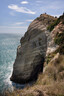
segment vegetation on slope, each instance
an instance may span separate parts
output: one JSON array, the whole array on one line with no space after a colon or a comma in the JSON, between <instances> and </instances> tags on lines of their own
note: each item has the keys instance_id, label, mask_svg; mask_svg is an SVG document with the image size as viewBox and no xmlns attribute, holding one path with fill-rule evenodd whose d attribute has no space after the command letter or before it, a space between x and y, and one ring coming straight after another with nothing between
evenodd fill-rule
<instances>
[{"instance_id":1,"label":"vegetation on slope","mask_svg":"<svg viewBox=\"0 0 64 96\"><path fill-rule=\"evenodd\" d=\"M56 51L62 54L64 54L64 24L61 23L59 24L60 28L59 26L58 31L55 36L54 40L55 44L59 45L59 47Z\"/></svg>"},{"instance_id":2,"label":"vegetation on slope","mask_svg":"<svg viewBox=\"0 0 64 96\"><path fill-rule=\"evenodd\" d=\"M47 30L52 31L56 25L58 25L61 21L64 25L64 12L62 16L61 16L51 24L47 27Z\"/></svg>"},{"instance_id":3,"label":"vegetation on slope","mask_svg":"<svg viewBox=\"0 0 64 96\"><path fill-rule=\"evenodd\" d=\"M7 91L5 96L64 96L64 55L56 54L58 55L54 55L56 56L49 62L48 67L47 65L44 69L44 73L41 73L38 78L37 82L33 85L32 86L28 86L22 90L16 90L11 93L8 92Z\"/></svg>"},{"instance_id":4,"label":"vegetation on slope","mask_svg":"<svg viewBox=\"0 0 64 96\"><path fill-rule=\"evenodd\" d=\"M58 47L57 52L62 53L60 54L64 54L64 32L62 33L58 34L60 33L58 33L55 38L54 40L56 45L57 43L59 45L59 49Z\"/></svg>"},{"instance_id":5,"label":"vegetation on slope","mask_svg":"<svg viewBox=\"0 0 64 96\"><path fill-rule=\"evenodd\" d=\"M60 45L64 44L64 32L62 33L58 34L60 33L58 33L55 38L55 43L59 45Z\"/></svg>"},{"instance_id":6,"label":"vegetation on slope","mask_svg":"<svg viewBox=\"0 0 64 96\"><path fill-rule=\"evenodd\" d=\"M50 25L51 24L55 21L57 20L57 18L53 18L55 17L49 15L45 13L46 14L41 14L40 17L37 17L36 20L40 21L46 26Z\"/></svg>"}]
</instances>

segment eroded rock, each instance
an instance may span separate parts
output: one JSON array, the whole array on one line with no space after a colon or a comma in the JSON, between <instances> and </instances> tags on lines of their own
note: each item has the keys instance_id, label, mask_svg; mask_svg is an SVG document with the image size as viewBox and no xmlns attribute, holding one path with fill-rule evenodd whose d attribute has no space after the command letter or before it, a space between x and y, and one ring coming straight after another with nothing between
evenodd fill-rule
<instances>
[{"instance_id":1,"label":"eroded rock","mask_svg":"<svg viewBox=\"0 0 64 96\"><path fill-rule=\"evenodd\" d=\"M43 71L43 64L45 59L47 48L47 37L49 34L48 30L47 32L47 27L50 23L54 22L55 18L46 14L42 14L42 15L33 21L28 28L27 32L25 33L24 37L22 37L20 41L21 45L17 48L17 55L13 68L13 73L11 77L11 80L17 83L25 83L36 80L38 76L39 73Z\"/></svg>"}]
</instances>

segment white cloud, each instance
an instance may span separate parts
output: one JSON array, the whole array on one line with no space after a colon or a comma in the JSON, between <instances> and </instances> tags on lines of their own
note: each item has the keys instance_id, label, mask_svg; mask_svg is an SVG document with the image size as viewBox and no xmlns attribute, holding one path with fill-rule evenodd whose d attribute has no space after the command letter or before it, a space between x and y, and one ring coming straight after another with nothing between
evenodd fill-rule
<instances>
[{"instance_id":1,"label":"white cloud","mask_svg":"<svg viewBox=\"0 0 64 96\"><path fill-rule=\"evenodd\" d=\"M28 1L22 1L21 4L28 4Z\"/></svg>"},{"instance_id":2,"label":"white cloud","mask_svg":"<svg viewBox=\"0 0 64 96\"><path fill-rule=\"evenodd\" d=\"M0 26L0 28L16 28L14 29L19 28L27 28L27 26Z\"/></svg>"},{"instance_id":3,"label":"white cloud","mask_svg":"<svg viewBox=\"0 0 64 96\"><path fill-rule=\"evenodd\" d=\"M43 2L39 0L40 1L35 1L38 3L43 3Z\"/></svg>"},{"instance_id":4,"label":"white cloud","mask_svg":"<svg viewBox=\"0 0 64 96\"><path fill-rule=\"evenodd\" d=\"M48 7L51 9L55 9L53 10L57 9L55 10L60 9L60 6L54 5L53 5L53 4Z\"/></svg>"},{"instance_id":5,"label":"white cloud","mask_svg":"<svg viewBox=\"0 0 64 96\"><path fill-rule=\"evenodd\" d=\"M23 22L17 22L13 24L11 25L21 25L25 23Z\"/></svg>"},{"instance_id":6,"label":"white cloud","mask_svg":"<svg viewBox=\"0 0 64 96\"><path fill-rule=\"evenodd\" d=\"M58 10L63 7L61 5L60 7L60 2L58 1L53 1L55 2L50 2L47 7L47 9Z\"/></svg>"},{"instance_id":7,"label":"white cloud","mask_svg":"<svg viewBox=\"0 0 64 96\"><path fill-rule=\"evenodd\" d=\"M25 22L17 22L10 25L13 25L16 26L14 25L18 26L24 24L28 22L32 22L34 20L32 19L28 19L28 20L23 21Z\"/></svg>"},{"instance_id":8,"label":"white cloud","mask_svg":"<svg viewBox=\"0 0 64 96\"><path fill-rule=\"evenodd\" d=\"M16 11L17 12L25 13L30 14L35 14L35 12L34 12L29 9L25 7L20 7L16 5L12 4L7 6L9 7L8 8Z\"/></svg>"},{"instance_id":9,"label":"white cloud","mask_svg":"<svg viewBox=\"0 0 64 96\"><path fill-rule=\"evenodd\" d=\"M32 22L33 20L33 19L29 19L25 21Z\"/></svg>"}]
</instances>

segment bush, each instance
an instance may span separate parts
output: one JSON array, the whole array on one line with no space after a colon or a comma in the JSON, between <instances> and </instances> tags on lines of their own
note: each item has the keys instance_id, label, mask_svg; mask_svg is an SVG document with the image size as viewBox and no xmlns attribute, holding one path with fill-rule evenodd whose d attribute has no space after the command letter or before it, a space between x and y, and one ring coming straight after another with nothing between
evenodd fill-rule
<instances>
[{"instance_id":1,"label":"bush","mask_svg":"<svg viewBox=\"0 0 64 96\"><path fill-rule=\"evenodd\" d=\"M58 18L55 22L54 20L54 23L50 24L47 28L47 30L52 31L57 24L59 24L60 20Z\"/></svg>"},{"instance_id":2,"label":"bush","mask_svg":"<svg viewBox=\"0 0 64 96\"><path fill-rule=\"evenodd\" d=\"M64 44L64 32L60 33L59 32L56 36L54 40L56 44L60 45Z\"/></svg>"},{"instance_id":3,"label":"bush","mask_svg":"<svg viewBox=\"0 0 64 96\"><path fill-rule=\"evenodd\" d=\"M56 21L53 22L55 23L50 24L47 28L47 30L52 31L56 25L58 25L61 21L63 25L64 23L64 13L63 15L59 17Z\"/></svg>"},{"instance_id":4,"label":"bush","mask_svg":"<svg viewBox=\"0 0 64 96\"><path fill-rule=\"evenodd\" d=\"M50 54L46 57L46 60L45 60L47 64L51 61L51 59L57 54L54 52Z\"/></svg>"}]
</instances>

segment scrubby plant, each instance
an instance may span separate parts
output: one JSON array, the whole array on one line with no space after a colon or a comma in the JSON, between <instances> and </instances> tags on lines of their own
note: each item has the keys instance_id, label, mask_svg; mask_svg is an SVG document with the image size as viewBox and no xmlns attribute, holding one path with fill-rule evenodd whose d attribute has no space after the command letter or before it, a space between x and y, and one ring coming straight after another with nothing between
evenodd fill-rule
<instances>
[{"instance_id":1,"label":"scrubby plant","mask_svg":"<svg viewBox=\"0 0 64 96\"><path fill-rule=\"evenodd\" d=\"M54 52L50 54L46 57L46 60L45 60L47 64L51 61L51 60L56 54L56 52Z\"/></svg>"},{"instance_id":2,"label":"scrubby plant","mask_svg":"<svg viewBox=\"0 0 64 96\"><path fill-rule=\"evenodd\" d=\"M47 28L47 30L52 31L56 25L58 25L61 21L63 25L64 23L64 13L63 15L58 18L58 19L53 22L55 23L50 24Z\"/></svg>"},{"instance_id":3,"label":"scrubby plant","mask_svg":"<svg viewBox=\"0 0 64 96\"><path fill-rule=\"evenodd\" d=\"M57 34L54 40L56 44L60 45L64 44L64 32L60 33L59 35L59 33Z\"/></svg>"},{"instance_id":4,"label":"scrubby plant","mask_svg":"<svg viewBox=\"0 0 64 96\"><path fill-rule=\"evenodd\" d=\"M59 48L57 50L59 53L64 54L64 32L60 33L57 33L54 40L55 44L59 45Z\"/></svg>"},{"instance_id":5,"label":"scrubby plant","mask_svg":"<svg viewBox=\"0 0 64 96\"><path fill-rule=\"evenodd\" d=\"M47 30L52 31L54 28L60 21L58 18L55 22L54 20L54 23L50 24L47 28Z\"/></svg>"},{"instance_id":6,"label":"scrubby plant","mask_svg":"<svg viewBox=\"0 0 64 96\"><path fill-rule=\"evenodd\" d=\"M50 61L52 59L48 57L47 57L46 60L47 65Z\"/></svg>"}]
</instances>

